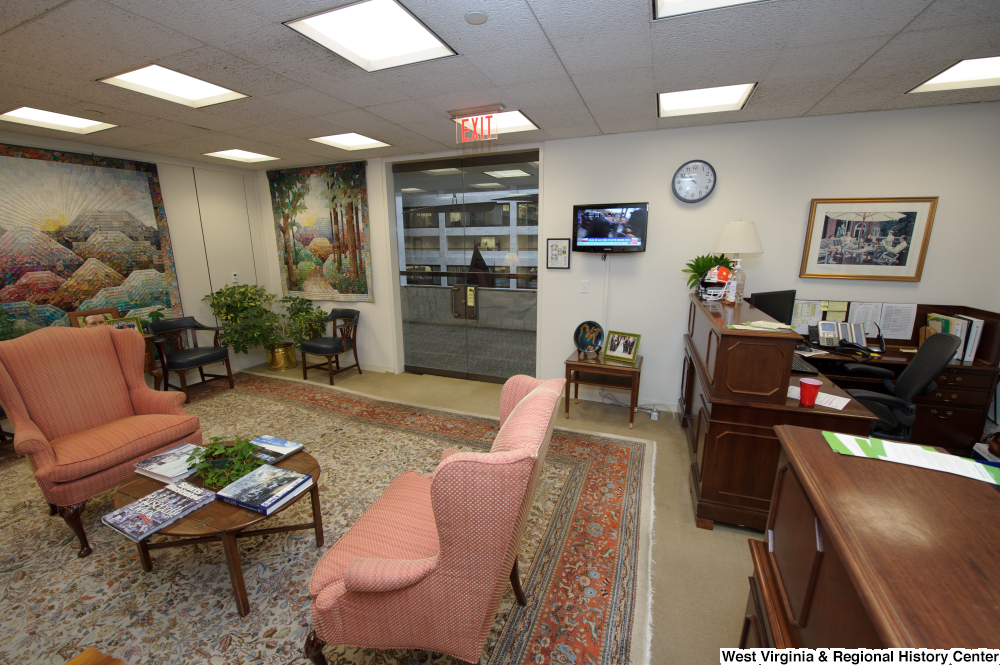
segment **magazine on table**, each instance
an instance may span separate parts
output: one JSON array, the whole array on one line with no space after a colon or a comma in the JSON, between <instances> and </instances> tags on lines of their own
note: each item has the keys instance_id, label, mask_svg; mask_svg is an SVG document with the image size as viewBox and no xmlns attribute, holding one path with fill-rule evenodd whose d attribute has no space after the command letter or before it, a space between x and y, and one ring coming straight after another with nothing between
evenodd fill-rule
<instances>
[{"instance_id":1,"label":"magazine on table","mask_svg":"<svg viewBox=\"0 0 1000 665\"><path fill-rule=\"evenodd\" d=\"M190 443L184 443L145 459L135 464L135 472L168 484L177 482L191 475L196 471L194 465L188 463L188 459L198 447Z\"/></svg>"},{"instance_id":2,"label":"magazine on table","mask_svg":"<svg viewBox=\"0 0 1000 665\"><path fill-rule=\"evenodd\" d=\"M312 485L313 479L311 475L280 468L265 464L222 489L216 494L220 500L261 514L270 515Z\"/></svg>"},{"instance_id":3,"label":"magazine on table","mask_svg":"<svg viewBox=\"0 0 1000 665\"><path fill-rule=\"evenodd\" d=\"M303 449L303 445L295 442L268 435L264 435L257 438L251 442L261 450L257 457L270 465L287 458Z\"/></svg>"},{"instance_id":4,"label":"magazine on table","mask_svg":"<svg viewBox=\"0 0 1000 665\"><path fill-rule=\"evenodd\" d=\"M179 482L162 488L136 501L105 515L102 519L103 523L136 542L143 540L163 528L212 501L216 493L186 482Z\"/></svg>"}]
</instances>

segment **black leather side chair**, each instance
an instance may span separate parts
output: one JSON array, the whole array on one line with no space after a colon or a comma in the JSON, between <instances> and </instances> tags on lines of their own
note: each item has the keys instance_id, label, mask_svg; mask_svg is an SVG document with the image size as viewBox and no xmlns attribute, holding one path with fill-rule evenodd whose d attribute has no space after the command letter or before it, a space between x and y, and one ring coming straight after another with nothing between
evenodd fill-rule
<instances>
[{"instance_id":1,"label":"black leather side chair","mask_svg":"<svg viewBox=\"0 0 1000 665\"><path fill-rule=\"evenodd\" d=\"M933 379L949 364L961 343L961 339L955 335L938 333L928 337L915 356L894 382L895 375L891 370L859 363L849 363L842 367L847 373L854 376L881 379L888 394L858 389L847 389L847 393L879 417L879 421L872 422L871 435L892 440L909 441L915 419L916 407L913 401L916 397L927 395L933 392L937 386Z\"/></svg>"},{"instance_id":2,"label":"black leather side chair","mask_svg":"<svg viewBox=\"0 0 1000 665\"><path fill-rule=\"evenodd\" d=\"M362 373L358 359L356 336L361 311L349 309L333 309L325 319L307 322L314 337L302 341L301 346L303 373L303 378L307 380L309 368L328 369L330 386L334 385L334 375L356 367L360 375ZM341 368L339 361L339 354L352 350L356 364ZM306 354L322 356L326 358L326 363L308 364ZM319 336L318 330L326 331L326 325L329 321L334 323L333 336ZM338 319L343 323L337 324Z\"/></svg>"},{"instance_id":3,"label":"black leather side chair","mask_svg":"<svg viewBox=\"0 0 1000 665\"><path fill-rule=\"evenodd\" d=\"M174 319L164 319L148 324L149 332L155 336L154 341L158 350L162 365L164 384L163 390L175 389L185 393L185 403L190 403L186 372L197 368L201 377L201 382L191 385L202 385L217 380L228 379L230 388L235 387L227 348L219 345L219 333L223 328L203 326L192 317L183 317ZM199 347L198 342L197 331L214 331L214 344L210 347ZM227 375L205 374L203 366L220 362L224 363L227 371ZM180 387L169 384L169 374L172 370L179 375ZM190 338L190 344L186 343L186 338Z\"/></svg>"}]
</instances>

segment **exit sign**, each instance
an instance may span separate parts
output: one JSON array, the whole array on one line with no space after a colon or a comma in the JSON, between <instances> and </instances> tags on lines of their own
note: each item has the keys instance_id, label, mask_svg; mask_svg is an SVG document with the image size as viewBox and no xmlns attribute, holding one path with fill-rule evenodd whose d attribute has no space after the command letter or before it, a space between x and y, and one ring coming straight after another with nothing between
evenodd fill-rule
<instances>
[{"instance_id":1,"label":"exit sign","mask_svg":"<svg viewBox=\"0 0 1000 665\"><path fill-rule=\"evenodd\" d=\"M456 118L456 144L462 144L497 139L497 125L495 112L465 117Z\"/></svg>"}]
</instances>

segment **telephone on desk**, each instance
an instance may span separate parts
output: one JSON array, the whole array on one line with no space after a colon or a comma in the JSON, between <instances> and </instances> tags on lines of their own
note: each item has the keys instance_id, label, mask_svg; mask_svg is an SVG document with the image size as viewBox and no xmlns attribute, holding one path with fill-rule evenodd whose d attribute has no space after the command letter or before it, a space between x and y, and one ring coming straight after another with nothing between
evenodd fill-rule
<instances>
[{"instance_id":1,"label":"telephone on desk","mask_svg":"<svg viewBox=\"0 0 1000 665\"><path fill-rule=\"evenodd\" d=\"M820 321L817 326L809 326L809 340L811 345L818 348L831 347L833 351L845 353L857 353L867 359L872 356L873 351L866 346L866 338L863 325L859 323ZM875 325L878 330L879 353L885 353L885 342L879 326L876 322Z\"/></svg>"}]
</instances>

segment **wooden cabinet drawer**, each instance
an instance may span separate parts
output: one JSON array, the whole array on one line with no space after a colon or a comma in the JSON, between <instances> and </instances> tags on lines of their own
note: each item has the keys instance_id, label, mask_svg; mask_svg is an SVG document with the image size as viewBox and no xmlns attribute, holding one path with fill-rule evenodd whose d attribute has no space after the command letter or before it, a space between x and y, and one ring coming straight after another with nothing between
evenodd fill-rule
<instances>
[{"instance_id":1,"label":"wooden cabinet drawer","mask_svg":"<svg viewBox=\"0 0 1000 665\"><path fill-rule=\"evenodd\" d=\"M935 380L939 387L972 388L989 388L993 380L993 374L986 372L979 372L960 369L953 369L949 368L944 370Z\"/></svg>"},{"instance_id":2,"label":"wooden cabinet drawer","mask_svg":"<svg viewBox=\"0 0 1000 665\"><path fill-rule=\"evenodd\" d=\"M776 573L777 590L790 624L801 629L807 626L817 579L824 554L822 529L814 509L794 471L787 465L778 470L767 529L771 562Z\"/></svg>"},{"instance_id":3,"label":"wooden cabinet drawer","mask_svg":"<svg viewBox=\"0 0 1000 665\"><path fill-rule=\"evenodd\" d=\"M769 648L773 646L765 629L767 627L768 621L763 609L763 602L755 577L748 577L750 589L739 646L740 649Z\"/></svg>"},{"instance_id":4,"label":"wooden cabinet drawer","mask_svg":"<svg viewBox=\"0 0 1000 665\"><path fill-rule=\"evenodd\" d=\"M983 413L981 409L958 408L947 404L941 405L931 405L919 404L916 411L916 419L911 440L915 442L954 448L971 448L981 435Z\"/></svg>"},{"instance_id":5,"label":"wooden cabinet drawer","mask_svg":"<svg viewBox=\"0 0 1000 665\"><path fill-rule=\"evenodd\" d=\"M946 405L986 406L989 397L989 393L985 391L972 391L946 386L939 386L934 392L929 395L915 399L917 404Z\"/></svg>"}]
</instances>

